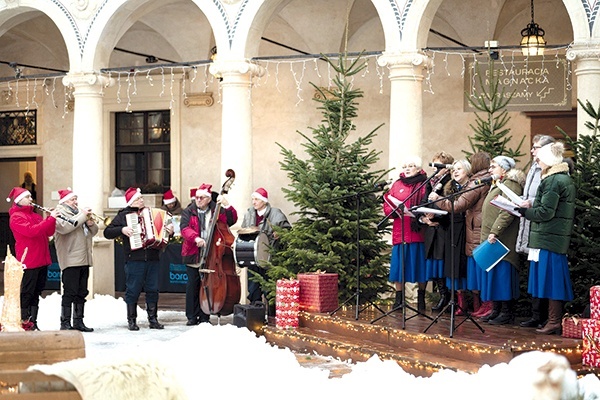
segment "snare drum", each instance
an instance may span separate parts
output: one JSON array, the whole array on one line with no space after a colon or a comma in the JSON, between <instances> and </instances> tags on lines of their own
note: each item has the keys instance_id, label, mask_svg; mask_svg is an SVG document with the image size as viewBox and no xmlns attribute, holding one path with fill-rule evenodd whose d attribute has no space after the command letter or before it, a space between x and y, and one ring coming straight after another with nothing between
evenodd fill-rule
<instances>
[{"instance_id":1,"label":"snare drum","mask_svg":"<svg viewBox=\"0 0 600 400\"><path fill-rule=\"evenodd\" d=\"M247 267L252 265L256 265L262 268L265 268L264 263L269 261L270 255L268 251L268 246L269 242L266 234L262 232L242 233L237 232L239 234L234 244L234 258L236 263L241 267Z\"/></svg>"}]
</instances>

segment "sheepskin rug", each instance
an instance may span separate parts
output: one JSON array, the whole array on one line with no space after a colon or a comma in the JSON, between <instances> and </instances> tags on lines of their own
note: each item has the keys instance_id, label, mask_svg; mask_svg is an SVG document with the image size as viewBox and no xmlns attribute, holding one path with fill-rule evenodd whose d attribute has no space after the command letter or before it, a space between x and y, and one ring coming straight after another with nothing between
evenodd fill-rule
<instances>
[{"instance_id":1,"label":"sheepskin rug","mask_svg":"<svg viewBox=\"0 0 600 400\"><path fill-rule=\"evenodd\" d=\"M36 370L48 375L55 375L60 377L73 385L84 400L136 400L140 399L151 400L187 400L187 395L174 375L157 360L149 358L139 358L141 359L101 360L80 359L48 365L34 365L28 369Z\"/></svg>"}]
</instances>

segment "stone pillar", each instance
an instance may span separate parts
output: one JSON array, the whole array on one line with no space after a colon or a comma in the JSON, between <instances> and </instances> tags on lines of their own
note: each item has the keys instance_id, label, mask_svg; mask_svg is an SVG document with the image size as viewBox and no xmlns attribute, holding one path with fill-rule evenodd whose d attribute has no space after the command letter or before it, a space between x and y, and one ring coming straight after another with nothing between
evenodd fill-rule
<instances>
[{"instance_id":1,"label":"stone pillar","mask_svg":"<svg viewBox=\"0 0 600 400\"><path fill-rule=\"evenodd\" d=\"M240 214L240 220L249 202L250 195L253 190L252 119L251 94L252 76L261 76L264 72L262 68L246 61L235 61L219 60L211 65L210 72L214 75L222 77L221 87L222 95L221 172L222 183L225 179L225 173L227 169L233 169L236 174L236 181L228 197Z\"/></svg>"},{"instance_id":2,"label":"stone pillar","mask_svg":"<svg viewBox=\"0 0 600 400\"><path fill-rule=\"evenodd\" d=\"M104 166L103 114L103 102L102 87L110 83L107 79L95 73L72 73L63 78L63 84L74 88L74 100L73 147L72 188L74 192L78 194L80 207L90 207L99 215L103 214L105 195L104 175L107 170ZM94 240L94 266L91 270L89 284L90 297L95 293L110 294L114 295L114 255L112 251L112 245L105 240L100 232Z\"/></svg>"},{"instance_id":3,"label":"stone pillar","mask_svg":"<svg viewBox=\"0 0 600 400\"><path fill-rule=\"evenodd\" d=\"M577 97L584 105L588 100L595 109L600 103L600 43L587 43L585 44L575 44L572 48L568 50L566 55L568 60L575 63L574 75L577 80ZM584 124L588 121L593 123L592 119L582 108L578 103L577 106L577 135L591 134L591 131Z\"/></svg>"},{"instance_id":4,"label":"stone pillar","mask_svg":"<svg viewBox=\"0 0 600 400\"><path fill-rule=\"evenodd\" d=\"M429 65L431 60L424 55L416 52L409 52L405 53L384 53L378 60L379 65L388 67L391 86L390 107L389 142L389 168L397 168L391 172L391 178L397 178L400 172L398 169L404 157L412 155L422 156L423 128L422 117L423 113L422 98L423 89L422 84L424 77L423 72Z\"/></svg>"}]
</instances>

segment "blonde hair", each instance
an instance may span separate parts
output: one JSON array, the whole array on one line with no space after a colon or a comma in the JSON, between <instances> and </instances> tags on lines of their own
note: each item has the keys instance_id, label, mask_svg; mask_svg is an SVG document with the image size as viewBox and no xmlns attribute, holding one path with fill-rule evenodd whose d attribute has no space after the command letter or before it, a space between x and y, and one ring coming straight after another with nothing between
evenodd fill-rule
<instances>
[{"instance_id":1,"label":"blonde hair","mask_svg":"<svg viewBox=\"0 0 600 400\"><path fill-rule=\"evenodd\" d=\"M472 174L472 169L471 164L468 160L464 159L459 159L461 160L457 160L453 163L453 167L457 164L461 164L467 176L471 176Z\"/></svg>"}]
</instances>

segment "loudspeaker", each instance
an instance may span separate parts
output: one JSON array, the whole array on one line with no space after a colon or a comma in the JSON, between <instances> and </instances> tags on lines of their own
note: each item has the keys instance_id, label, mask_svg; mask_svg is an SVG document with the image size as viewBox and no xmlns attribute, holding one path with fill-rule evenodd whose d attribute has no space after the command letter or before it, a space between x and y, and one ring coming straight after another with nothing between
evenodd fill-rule
<instances>
[{"instance_id":1,"label":"loudspeaker","mask_svg":"<svg viewBox=\"0 0 600 400\"><path fill-rule=\"evenodd\" d=\"M244 304L238 304L234 305L233 324L238 327L245 327L258 335L262 333L262 329L265 319L265 304L258 302L250 305Z\"/></svg>"}]
</instances>

